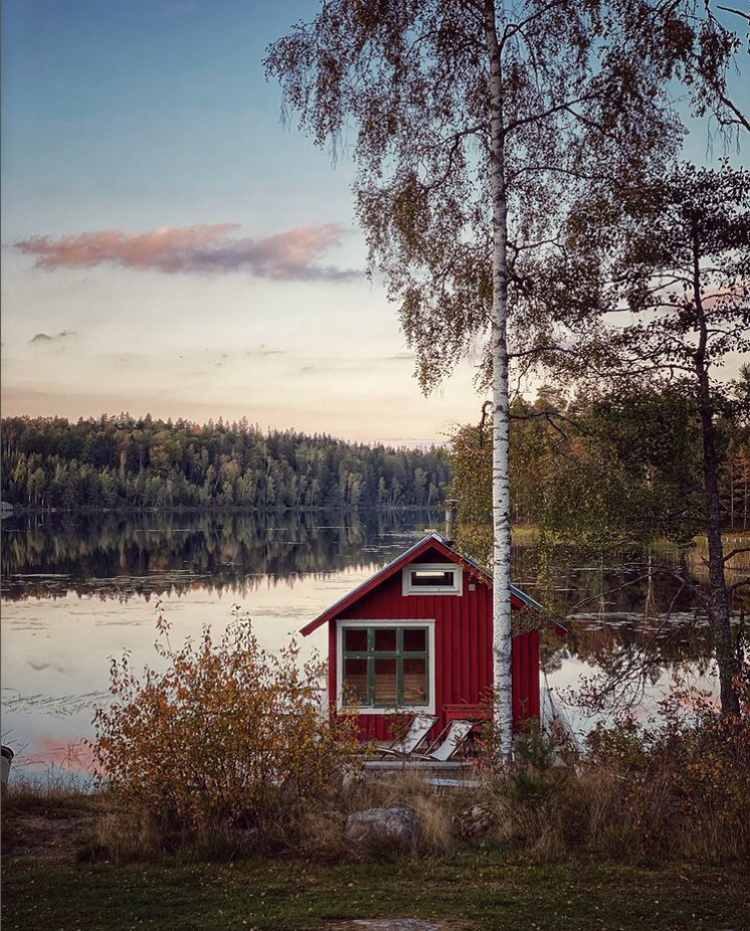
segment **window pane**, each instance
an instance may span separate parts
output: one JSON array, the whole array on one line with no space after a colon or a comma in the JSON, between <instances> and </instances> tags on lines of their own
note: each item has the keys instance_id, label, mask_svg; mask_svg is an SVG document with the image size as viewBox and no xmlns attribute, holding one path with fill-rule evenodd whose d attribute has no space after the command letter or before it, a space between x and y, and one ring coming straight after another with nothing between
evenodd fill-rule
<instances>
[{"instance_id":1,"label":"window pane","mask_svg":"<svg viewBox=\"0 0 750 931\"><path fill-rule=\"evenodd\" d=\"M367 659L346 659L344 665L343 700L345 704L352 704L356 702L363 705L369 704L367 676Z\"/></svg>"},{"instance_id":2,"label":"window pane","mask_svg":"<svg viewBox=\"0 0 750 931\"><path fill-rule=\"evenodd\" d=\"M427 648L427 631L423 628L404 628L403 637L403 647L405 652L426 652Z\"/></svg>"},{"instance_id":3,"label":"window pane","mask_svg":"<svg viewBox=\"0 0 750 931\"><path fill-rule=\"evenodd\" d=\"M381 629L375 628L375 651L396 651L397 633L396 628L383 628Z\"/></svg>"},{"instance_id":4,"label":"window pane","mask_svg":"<svg viewBox=\"0 0 750 931\"><path fill-rule=\"evenodd\" d=\"M396 658L391 659L375 659L375 704L381 706L397 706L397 667Z\"/></svg>"},{"instance_id":5,"label":"window pane","mask_svg":"<svg viewBox=\"0 0 750 931\"><path fill-rule=\"evenodd\" d=\"M345 652L367 652L368 647L367 640L368 630L364 629L345 629Z\"/></svg>"},{"instance_id":6,"label":"window pane","mask_svg":"<svg viewBox=\"0 0 750 931\"><path fill-rule=\"evenodd\" d=\"M425 586L429 587L442 586L454 586L454 572L451 570L413 570L411 573L411 585L414 587Z\"/></svg>"},{"instance_id":7,"label":"window pane","mask_svg":"<svg viewBox=\"0 0 750 931\"><path fill-rule=\"evenodd\" d=\"M403 698L404 704L427 704L427 668L425 659L418 658L405 658L403 662L403 681L404 691Z\"/></svg>"}]
</instances>

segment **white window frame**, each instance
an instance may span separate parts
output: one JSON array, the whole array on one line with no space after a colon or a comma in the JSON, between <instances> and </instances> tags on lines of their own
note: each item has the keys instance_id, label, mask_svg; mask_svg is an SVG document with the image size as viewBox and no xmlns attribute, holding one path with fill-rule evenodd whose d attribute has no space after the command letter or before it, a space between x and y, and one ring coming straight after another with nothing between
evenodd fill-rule
<instances>
[{"instance_id":1,"label":"white window frame","mask_svg":"<svg viewBox=\"0 0 750 931\"><path fill-rule=\"evenodd\" d=\"M405 620L384 620L379 619L366 621L348 620L340 620L336 622L337 632L336 708L341 713L352 712L352 706L344 705L343 698L344 629L367 629L372 627L391 628L427 628L428 654L428 703L414 706L380 707L362 705L356 706L359 712L365 714L422 713L435 714L436 701L435 676L435 619Z\"/></svg>"},{"instance_id":2,"label":"white window frame","mask_svg":"<svg viewBox=\"0 0 750 931\"><path fill-rule=\"evenodd\" d=\"M405 596L425 594L455 595L462 596L463 588L463 567L454 563L411 563L402 570L402 594ZM412 571L452 571L454 575L454 583L449 586L443 585L425 586L427 585L414 586L411 582L411 575Z\"/></svg>"}]
</instances>

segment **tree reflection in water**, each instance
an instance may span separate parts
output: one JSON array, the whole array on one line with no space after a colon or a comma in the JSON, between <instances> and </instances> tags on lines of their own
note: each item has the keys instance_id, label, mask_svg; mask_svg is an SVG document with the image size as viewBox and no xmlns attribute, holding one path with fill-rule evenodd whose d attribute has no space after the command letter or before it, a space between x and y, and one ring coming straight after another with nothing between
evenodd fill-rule
<instances>
[{"instance_id":1,"label":"tree reflection in water","mask_svg":"<svg viewBox=\"0 0 750 931\"><path fill-rule=\"evenodd\" d=\"M309 512L298 514L155 513L18 517L3 521L2 596L9 601L62 597L71 592L81 595L99 594L103 599L176 595L197 589L243 596L262 585L292 584L301 575L324 575L346 568L377 567L414 540L415 527L439 527L441 513L403 510L327 514Z\"/></svg>"},{"instance_id":2,"label":"tree reflection in water","mask_svg":"<svg viewBox=\"0 0 750 931\"><path fill-rule=\"evenodd\" d=\"M442 513L421 510L326 514L318 513L162 513L20 516L2 520L2 598L8 602L62 598L70 594L125 602L135 598L177 597L195 591L241 598L261 587L285 585L291 589L301 576L322 578L350 569L373 572L413 542L428 527L442 527ZM676 577L681 557L676 550L657 546L648 553L625 551L603 554L564 547L514 546L514 582L544 603L570 630L565 639L544 633L541 658L546 672L553 675L574 659L599 673L614 704L636 701L645 688L664 676L686 670L698 676L705 672L711 659L710 636L690 588ZM688 569L699 581L704 570L700 547L690 553ZM750 603L747 589L735 593L734 616ZM331 600L343 593L337 588Z\"/></svg>"},{"instance_id":3,"label":"tree reflection in water","mask_svg":"<svg viewBox=\"0 0 750 931\"><path fill-rule=\"evenodd\" d=\"M526 574L537 581L536 595L570 631L564 641L549 632L543 633L541 655L543 668L549 673L559 672L572 657L592 670L567 695L589 710L630 711L641 703L645 691L659 682L685 680L709 689L713 686L705 677L711 668L712 644L708 621L695 593L708 577L703 548L699 544L684 554L674 547L656 545L645 551L627 550L600 552L562 546L528 547L517 554L516 576ZM750 606L747 589L739 589L733 594L732 623L738 625Z\"/></svg>"}]
</instances>

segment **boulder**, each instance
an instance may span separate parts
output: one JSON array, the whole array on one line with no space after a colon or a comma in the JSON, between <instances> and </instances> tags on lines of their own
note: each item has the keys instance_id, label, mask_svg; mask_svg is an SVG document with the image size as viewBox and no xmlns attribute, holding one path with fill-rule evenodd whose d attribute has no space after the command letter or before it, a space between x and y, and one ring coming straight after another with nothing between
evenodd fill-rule
<instances>
[{"instance_id":1,"label":"boulder","mask_svg":"<svg viewBox=\"0 0 750 931\"><path fill-rule=\"evenodd\" d=\"M420 831L419 818L415 811L405 806L398 805L390 808L377 808L360 811L349 816L345 830L345 836L348 842L356 847L389 846L405 849L413 846L418 839Z\"/></svg>"},{"instance_id":2,"label":"boulder","mask_svg":"<svg viewBox=\"0 0 750 931\"><path fill-rule=\"evenodd\" d=\"M494 819L491 813L481 805L476 805L471 808L463 811L454 819L454 823L457 830L460 835L467 838L482 837L489 831L492 826Z\"/></svg>"}]
</instances>

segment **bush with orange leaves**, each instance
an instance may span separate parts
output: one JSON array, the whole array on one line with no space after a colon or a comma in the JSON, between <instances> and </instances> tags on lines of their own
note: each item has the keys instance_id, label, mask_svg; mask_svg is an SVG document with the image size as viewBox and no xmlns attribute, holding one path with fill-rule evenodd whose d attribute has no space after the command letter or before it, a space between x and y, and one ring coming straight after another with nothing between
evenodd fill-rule
<instances>
[{"instance_id":1,"label":"bush with orange leaves","mask_svg":"<svg viewBox=\"0 0 750 931\"><path fill-rule=\"evenodd\" d=\"M319 701L320 662L299 663L299 650L294 642L274 655L261 649L248 619L237 616L216 643L207 627L197 643L188 640L179 650L170 647L168 622L159 618L156 649L166 666L164 673L147 669L142 677L135 675L127 656L111 663L111 705L96 710L94 751L99 779L116 797L137 803L139 808L185 835L206 835L215 830L242 828L261 838L272 826L284 830L307 805L331 791L346 773L358 744L357 719L338 720L329 716Z\"/></svg>"}]
</instances>

